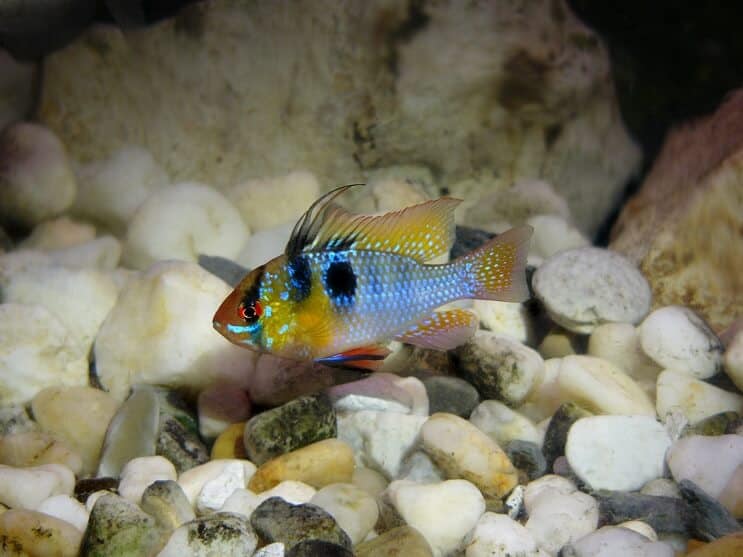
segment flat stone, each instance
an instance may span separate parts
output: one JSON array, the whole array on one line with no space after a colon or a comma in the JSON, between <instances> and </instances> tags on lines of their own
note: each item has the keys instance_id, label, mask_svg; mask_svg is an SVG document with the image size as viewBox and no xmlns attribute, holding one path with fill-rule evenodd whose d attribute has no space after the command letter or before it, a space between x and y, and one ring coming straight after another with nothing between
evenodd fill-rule
<instances>
[{"instance_id":1,"label":"flat stone","mask_svg":"<svg viewBox=\"0 0 743 557\"><path fill-rule=\"evenodd\" d=\"M326 439L301 448L272 459L259 467L248 483L248 488L257 493L271 488L286 480L295 480L304 482L318 489L333 483L349 483L353 474L354 462L353 451L349 445L337 439Z\"/></svg>"},{"instance_id":2,"label":"flat stone","mask_svg":"<svg viewBox=\"0 0 743 557\"><path fill-rule=\"evenodd\" d=\"M257 534L269 543L280 541L285 544L287 551L303 540L320 540L338 544L348 549L352 547L351 540L329 513L315 505L309 504L293 505L277 497L272 497L263 502L251 515L250 521Z\"/></svg>"},{"instance_id":3,"label":"flat stone","mask_svg":"<svg viewBox=\"0 0 743 557\"><path fill-rule=\"evenodd\" d=\"M505 335L479 330L468 342L454 350L452 354L457 374L473 385L484 399L498 399L514 407L523 402L541 381L544 371L544 363L540 355L535 351Z\"/></svg>"},{"instance_id":4,"label":"flat stone","mask_svg":"<svg viewBox=\"0 0 743 557\"><path fill-rule=\"evenodd\" d=\"M0 513L0 534L1 546L5 555L12 556L33 556L52 555L60 557L78 557L82 536L82 532L68 522L41 512L17 509L10 509Z\"/></svg>"},{"instance_id":5,"label":"flat stone","mask_svg":"<svg viewBox=\"0 0 743 557\"><path fill-rule=\"evenodd\" d=\"M83 537L80 553L81 557L98 557L147 553L157 550L160 543L160 534L157 529L155 520L133 503L119 496L112 494L105 494L97 499L91 511L88 526Z\"/></svg>"},{"instance_id":6,"label":"flat stone","mask_svg":"<svg viewBox=\"0 0 743 557\"><path fill-rule=\"evenodd\" d=\"M256 415L247 422L244 434L244 443L248 458L258 466L271 459L281 455L322 440L336 437L337 433L336 415L329 397L325 393L297 398L281 406Z\"/></svg>"},{"instance_id":7,"label":"flat stone","mask_svg":"<svg viewBox=\"0 0 743 557\"><path fill-rule=\"evenodd\" d=\"M353 448L357 463L381 472L390 480L399 477L403 460L407 454L411 452L418 443L420 430L427 417L416 415L369 411L360 411L338 416L338 438Z\"/></svg>"},{"instance_id":8,"label":"flat stone","mask_svg":"<svg viewBox=\"0 0 743 557\"><path fill-rule=\"evenodd\" d=\"M649 285L637 268L628 259L616 252L589 246L560 252L545 261L535 272L532 284L535 295L543 303L552 320L571 331L586 334L591 333L599 324L611 322L639 323L650 310L651 294Z\"/></svg>"},{"instance_id":9,"label":"flat stone","mask_svg":"<svg viewBox=\"0 0 743 557\"><path fill-rule=\"evenodd\" d=\"M565 399L574 401L587 409L596 413L626 415L655 415L655 407L647 394L633 379L608 361L588 356L568 356L562 359L558 380L562 395Z\"/></svg>"},{"instance_id":10,"label":"flat stone","mask_svg":"<svg viewBox=\"0 0 743 557\"><path fill-rule=\"evenodd\" d=\"M656 401L657 413L662 418L675 411L681 412L686 419L693 425L702 420L722 412L732 411L743 415L743 396L714 386L704 381L699 380L686 373L672 370L665 370L658 376L657 385L657 397Z\"/></svg>"},{"instance_id":11,"label":"flat stone","mask_svg":"<svg viewBox=\"0 0 743 557\"><path fill-rule=\"evenodd\" d=\"M208 516L197 518L182 525L173 532L164 548L157 554L161 557L198 557L204 555L216 555L228 557L242 557L253 554L258 544L258 538L253 531L247 518L240 515L229 513L215 513Z\"/></svg>"},{"instance_id":12,"label":"flat stone","mask_svg":"<svg viewBox=\"0 0 743 557\"><path fill-rule=\"evenodd\" d=\"M437 465L444 471L448 478L463 478L473 483L485 494L494 497L506 496L518 482L517 472L505 453L497 443L469 422L452 414L439 413L431 416L421 428L421 439L423 448Z\"/></svg>"},{"instance_id":13,"label":"flat stone","mask_svg":"<svg viewBox=\"0 0 743 557\"><path fill-rule=\"evenodd\" d=\"M639 327L640 342L644 352L663 369L670 369L686 373L700 379L710 378L721 369L723 349L722 343L702 318L688 308L680 306L667 306L655 310L646 317Z\"/></svg>"},{"instance_id":14,"label":"flat stone","mask_svg":"<svg viewBox=\"0 0 743 557\"><path fill-rule=\"evenodd\" d=\"M387 491L390 501L400 516L408 525L421 533L431 547L434 556L441 557L464 547L465 538L485 511L485 502L479 490L470 482L463 480L449 480L436 484L418 484L405 480L391 482Z\"/></svg>"},{"instance_id":15,"label":"flat stone","mask_svg":"<svg viewBox=\"0 0 743 557\"><path fill-rule=\"evenodd\" d=\"M415 557L433 557L432 551L428 543L418 530L410 526L401 526L386 531L375 538L361 543L353 548L357 557L394 557L398 556Z\"/></svg>"},{"instance_id":16,"label":"flat stone","mask_svg":"<svg viewBox=\"0 0 743 557\"><path fill-rule=\"evenodd\" d=\"M640 489L646 482L663 476L666 451L671 445L671 439L663 426L652 417L646 416L594 416L580 419L573 424L569 431L565 447L565 454L572 469L580 479L594 489L605 489L631 491Z\"/></svg>"}]
</instances>

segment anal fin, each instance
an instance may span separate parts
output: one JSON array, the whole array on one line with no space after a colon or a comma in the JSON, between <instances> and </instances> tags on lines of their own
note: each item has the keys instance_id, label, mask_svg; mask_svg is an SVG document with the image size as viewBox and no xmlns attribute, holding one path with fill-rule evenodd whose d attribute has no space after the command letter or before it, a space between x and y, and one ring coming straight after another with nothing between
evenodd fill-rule
<instances>
[{"instance_id":1,"label":"anal fin","mask_svg":"<svg viewBox=\"0 0 743 557\"><path fill-rule=\"evenodd\" d=\"M382 365L383 361L390 353L389 349L381 345L373 345L353 349L337 354L317 359L317 362L330 367L339 367L363 370L364 371L376 371Z\"/></svg>"},{"instance_id":2,"label":"anal fin","mask_svg":"<svg viewBox=\"0 0 743 557\"><path fill-rule=\"evenodd\" d=\"M467 341L478 328L479 320L473 312L463 309L453 309L444 311L435 312L430 316L395 338L395 340L424 348L446 351L456 347Z\"/></svg>"}]
</instances>

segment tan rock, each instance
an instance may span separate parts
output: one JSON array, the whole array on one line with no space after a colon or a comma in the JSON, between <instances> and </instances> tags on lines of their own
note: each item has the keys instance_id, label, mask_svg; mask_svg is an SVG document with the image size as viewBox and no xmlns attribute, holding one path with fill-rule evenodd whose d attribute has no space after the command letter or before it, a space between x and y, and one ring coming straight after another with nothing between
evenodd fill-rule
<instances>
[{"instance_id":1,"label":"tan rock","mask_svg":"<svg viewBox=\"0 0 743 557\"><path fill-rule=\"evenodd\" d=\"M82 475L93 474L98 466L100 453L108 426L119 406L119 402L103 391L88 387L50 387L38 393L32 401L32 409L36 420L43 429L62 441L82 457Z\"/></svg>"},{"instance_id":2,"label":"tan rock","mask_svg":"<svg viewBox=\"0 0 743 557\"><path fill-rule=\"evenodd\" d=\"M20 557L33 556L77 557L83 533L70 523L43 513L27 510L10 509L0 515L0 546L3 555Z\"/></svg>"},{"instance_id":3,"label":"tan rock","mask_svg":"<svg viewBox=\"0 0 743 557\"><path fill-rule=\"evenodd\" d=\"M735 471L719 496L719 500L738 520L743 519L743 463Z\"/></svg>"},{"instance_id":4,"label":"tan rock","mask_svg":"<svg viewBox=\"0 0 743 557\"><path fill-rule=\"evenodd\" d=\"M421 427L421 438L424 449L450 479L462 478L475 484L486 496L501 497L509 493L518 482L518 473L506 454L494 440L471 423L455 415L446 413L436 413Z\"/></svg>"},{"instance_id":5,"label":"tan rock","mask_svg":"<svg viewBox=\"0 0 743 557\"><path fill-rule=\"evenodd\" d=\"M28 431L0 437L0 464L16 467L30 467L53 463L65 465L75 474L79 475L82 470L82 461L81 456L50 434L42 431Z\"/></svg>"},{"instance_id":6,"label":"tan rock","mask_svg":"<svg viewBox=\"0 0 743 557\"><path fill-rule=\"evenodd\" d=\"M391 529L374 539L361 543L354 548L354 552L357 557L394 557L398 556L415 557L432 557L433 554L429 545L425 538L414 528L410 526L401 526Z\"/></svg>"},{"instance_id":7,"label":"tan rock","mask_svg":"<svg viewBox=\"0 0 743 557\"><path fill-rule=\"evenodd\" d=\"M743 312L743 190L740 177L743 170L743 90L738 90L711 116L673 131L640 190L625 207L613 230L610 248L622 252L637 263L652 286L654 308L673 304L688 306L700 313L716 331L722 330Z\"/></svg>"},{"instance_id":8,"label":"tan rock","mask_svg":"<svg viewBox=\"0 0 743 557\"><path fill-rule=\"evenodd\" d=\"M247 458L244 445L243 438L246 422L238 422L230 425L218 436L213 445L211 451L211 459L243 459Z\"/></svg>"},{"instance_id":9,"label":"tan rock","mask_svg":"<svg viewBox=\"0 0 743 557\"><path fill-rule=\"evenodd\" d=\"M326 439L282 455L267 462L258 468L248 484L248 489L257 493L267 490L286 480L294 480L304 482L317 489L333 483L350 483L352 478L354 466L354 458L352 448L345 443L336 439Z\"/></svg>"},{"instance_id":10,"label":"tan rock","mask_svg":"<svg viewBox=\"0 0 743 557\"><path fill-rule=\"evenodd\" d=\"M743 554L743 533L738 532L718 539L710 543L704 544L687 553L687 557L738 557Z\"/></svg>"}]
</instances>

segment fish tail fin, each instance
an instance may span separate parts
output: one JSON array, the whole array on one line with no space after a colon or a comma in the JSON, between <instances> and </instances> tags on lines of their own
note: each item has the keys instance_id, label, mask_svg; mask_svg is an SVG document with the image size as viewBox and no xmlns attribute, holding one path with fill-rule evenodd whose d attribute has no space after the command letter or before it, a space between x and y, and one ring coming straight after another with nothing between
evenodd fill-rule
<instances>
[{"instance_id":1,"label":"fish tail fin","mask_svg":"<svg viewBox=\"0 0 743 557\"><path fill-rule=\"evenodd\" d=\"M469 292L467 298L513 302L522 302L529 298L529 294L525 271L529 241L533 231L532 226L524 225L507 231L487 242L472 252L459 258L453 263L464 269Z\"/></svg>"}]
</instances>

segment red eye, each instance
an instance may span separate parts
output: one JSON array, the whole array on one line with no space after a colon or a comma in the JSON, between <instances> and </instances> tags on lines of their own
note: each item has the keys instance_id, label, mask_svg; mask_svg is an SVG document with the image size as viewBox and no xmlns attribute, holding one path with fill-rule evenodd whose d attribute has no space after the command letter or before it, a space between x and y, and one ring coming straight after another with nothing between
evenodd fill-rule
<instances>
[{"instance_id":1,"label":"red eye","mask_svg":"<svg viewBox=\"0 0 743 557\"><path fill-rule=\"evenodd\" d=\"M263 310L262 305L258 299L248 304L241 304L238 308L238 313L241 318L248 322L253 321L257 319L263 314Z\"/></svg>"}]
</instances>

